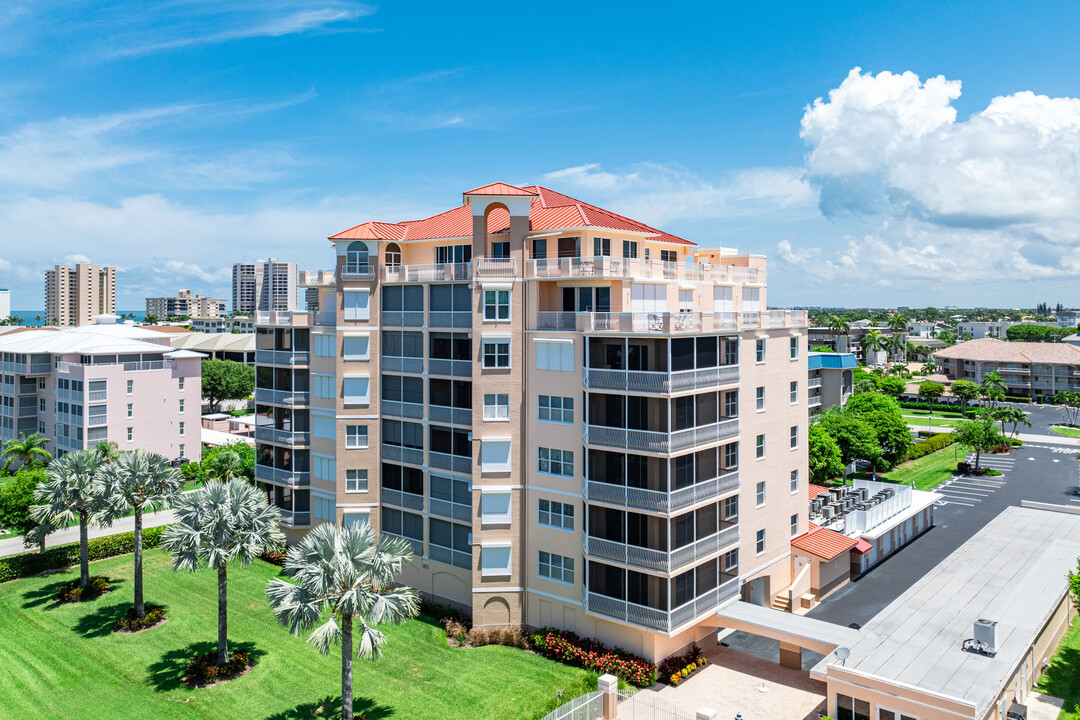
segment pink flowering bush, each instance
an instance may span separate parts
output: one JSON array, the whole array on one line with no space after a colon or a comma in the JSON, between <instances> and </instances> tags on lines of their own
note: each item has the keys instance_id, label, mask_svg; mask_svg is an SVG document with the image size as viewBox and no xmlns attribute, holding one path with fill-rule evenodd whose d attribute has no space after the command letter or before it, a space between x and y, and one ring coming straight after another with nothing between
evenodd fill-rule
<instances>
[{"instance_id":1,"label":"pink flowering bush","mask_svg":"<svg viewBox=\"0 0 1080 720\"><path fill-rule=\"evenodd\" d=\"M574 633L555 629L545 628L531 634L529 639L532 650L543 656L573 666L593 670L601 674L612 674L637 687L644 687L654 684L656 676L656 668L654 664L636 655L617 648L609 649L592 639L581 638Z\"/></svg>"}]
</instances>

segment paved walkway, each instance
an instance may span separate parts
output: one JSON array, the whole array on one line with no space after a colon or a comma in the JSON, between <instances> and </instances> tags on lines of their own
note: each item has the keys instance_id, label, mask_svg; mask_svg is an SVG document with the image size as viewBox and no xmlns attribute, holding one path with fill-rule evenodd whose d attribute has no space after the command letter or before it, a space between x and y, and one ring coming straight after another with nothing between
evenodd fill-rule
<instances>
[{"instance_id":1,"label":"paved walkway","mask_svg":"<svg viewBox=\"0 0 1080 720\"><path fill-rule=\"evenodd\" d=\"M134 517L126 517L118 520L106 528L90 527L89 534L90 539L121 533L134 531ZM76 526L55 532L46 539L46 547L51 547L79 541L79 528ZM169 510L144 515L143 520L144 529L171 523L175 521L174 511ZM27 552L24 546L22 537L14 537L0 540L0 557Z\"/></svg>"},{"instance_id":2,"label":"paved walkway","mask_svg":"<svg viewBox=\"0 0 1080 720\"><path fill-rule=\"evenodd\" d=\"M1044 434L1020 433L1015 437L1017 437L1025 443L1066 445L1074 447L1078 447L1080 443L1077 438L1071 438L1056 434Z\"/></svg>"}]
</instances>

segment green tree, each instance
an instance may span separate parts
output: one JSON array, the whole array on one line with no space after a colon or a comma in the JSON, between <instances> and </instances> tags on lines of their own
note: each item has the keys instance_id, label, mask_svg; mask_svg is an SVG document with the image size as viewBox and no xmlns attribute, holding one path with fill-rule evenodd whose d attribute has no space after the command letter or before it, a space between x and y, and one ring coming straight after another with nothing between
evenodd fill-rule
<instances>
[{"instance_id":1,"label":"green tree","mask_svg":"<svg viewBox=\"0 0 1080 720\"><path fill-rule=\"evenodd\" d=\"M35 467L43 467L53 460L53 455L43 448L51 440L37 433L27 435L20 433L18 438L8 441L4 446L3 452L0 458L6 459L2 469L7 473L12 462L18 460L21 467L29 469Z\"/></svg>"},{"instance_id":2,"label":"green tree","mask_svg":"<svg viewBox=\"0 0 1080 720\"><path fill-rule=\"evenodd\" d=\"M891 397L896 398L906 391L906 384L901 378L895 377L883 377L878 379L877 386L880 391Z\"/></svg>"},{"instance_id":3,"label":"green tree","mask_svg":"<svg viewBox=\"0 0 1080 720\"><path fill-rule=\"evenodd\" d=\"M812 482L820 483L844 474L845 468L840 449L837 443L817 422L810 424L808 432L808 444L809 466Z\"/></svg>"},{"instance_id":4,"label":"green tree","mask_svg":"<svg viewBox=\"0 0 1080 720\"><path fill-rule=\"evenodd\" d=\"M847 335L850 331L850 327L849 323L838 315L833 315L828 318L827 325L828 329L832 332L835 338L835 347L836 351L840 351L840 336Z\"/></svg>"},{"instance_id":5,"label":"green tree","mask_svg":"<svg viewBox=\"0 0 1080 720\"><path fill-rule=\"evenodd\" d=\"M227 480L236 477L242 477L254 482L254 470L256 458L255 448L245 443L237 443L229 445L212 447L204 450L200 462L196 463L186 463L180 469L186 479L200 484L210 479ZM235 465L235 458L239 458L240 464L239 473ZM229 455L229 459L219 460L222 455Z\"/></svg>"},{"instance_id":6,"label":"green tree","mask_svg":"<svg viewBox=\"0 0 1080 720\"><path fill-rule=\"evenodd\" d=\"M997 371L991 371L984 374L980 386L981 393L991 407L1004 400L1007 390L1006 382L1003 376Z\"/></svg>"},{"instance_id":7,"label":"green tree","mask_svg":"<svg viewBox=\"0 0 1080 720\"><path fill-rule=\"evenodd\" d=\"M115 441L101 440L95 444L94 449L103 463L110 464L116 461L121 454L118 445Z\"/></svg>"},{"instance_id":8,"label":"green tree","mask_svg":"<svg viewBox=\"0 0 1080 720\"><path fill-rule=\"evenodd\" d=\"M163 546L172 552L174 569L196 571L205 565L217 571L218 597L218 641L216 665L224 665L228 659L227 636L227 562L238 558L244 567L266 550L278 547L285 541L279 526L280 514L277 508L269 505L265 496L246 480L232 480L227 483L211 481L201 488L180 495L174 504L177 522L167 527L163 534Z\"/></svg>"},{"instance_id":9,"label":"green tree","mask_svg":"<svg viewBox=\"0 0 1080 720\"><path fill-rule=\"evenodd\" d=\"M368 523L340 528L327 524L320 524L287 552L284 572L298 583L278 578L271 579L267 589L267 599L275 617L295 635L319 625L308 637L308 642L323 654L328 654L333 644L341 643L342 720L353 720L353 686L354 624L358 625L359 635L354 654L363 659L375 660L380 656L387 637L376 627L384 623L399 624L416 615L420 605L415 589L397 585L397 576L413 557L411 547L403 538L377 537Z\"/></svg>"},{"instance_id":10,"label":"green tree","mask_svg":"<svg viewBox=\"0 0 1080 720\"><path fill-rule=\"evenodd\" d=\"M980 390L979 385L972 381L963 379L959 379L952 382L950 388L950 393L960 401L962 406L962 412L966 415L968 411L968 406L970 402L977 399L980 394Z\"/></svg>"},{"instance_id":11,"label":"green tree","mask_svg":"<svg viewBox=\"0 0 1080 720\"><path fill-rule=\"evenodd\" d=\"M945 389L943 384L935 381L924 381L919 384L918 396L925 399L929 404L928 427L928 431L932 429L932 417L934 406L938 399L944 395Z\"/></svg>"},{"instance_id":12,"label":"green tree","mask_svg":"<svg viewBox=\"0 0 1080 720\"><path fill-rule=\"evenodd\" d=\"M885 349L887 345L887 340L880 330L871 327L862 338L858 341L864 353L864 359L869 365L870 353L878 352Z\"/></svg>"},{"instance_id":13,"label":"green tree","mask_svg":"<svg viewBox=\"0 0 1080 720\"><path fill-rule=\"evenodd\" d=\"M901 459L912 444L910 429L903 417L899 403L893 398L880 393L866 393L852 396L842 412L854 416L872 428L881 451L881 458L891 466ZM883 380L895 378L883 378Z\"/></svg>"},{"instance_id":14,"label":"green tree","mask_svg":"<svg viewBox=\"0 0 1080 720\"><path fill-rule=\"evenodd\" d=\"M1067 577L1071 596L1074 606L1080 611L1080 558L1078 558L1076 572L1070 572Z\"/></svg>"},{"instance_id":15,"label":"green tree","mask_svg":"<svg viewBox=\"0 0 1080 720\"><path fill-rule=\"evenodd\" d=\"M254 392L255 368L236 362L227 360L207 359L202 362L202 395L208 399L212 412L218 412L222 400L240 400L248 397Z\"/></svg>"},{"instance_id":16,"label":"green tree","mask_svg":"<svg viewBox=\"0 0 1080 720\"><path fill-rule=\"evenodd\" d=\"M1005 439L998 429L994 420L989 418L984 418L966 421L960 421L954 431L956 435L956 442L962 446L974 451L976 455L975 470L978 472L981 454L1005 443Z\"/></svg>"},{"instance_id":17,"label":"green tree","mask_svg":"<svg viewBox=\"0 0 1080 720\"><path fill-rule=\"evenodd\" d=\"M1073 426L1080 424L1080 392L1076 391L1063 391L1057 393L1054 397L1054 403L1062 407L1065 413L1065 424Z\"/></svg>"},{"instance_id":18,"label":"green tree","mask_svg":"<svg viewBox=\"0 0 1080 720\"><path fill-rule=\"evenodd\" d=\"M159 318L155 314L151 313L146 313L143 320L143 324L151 326L155 325L159 322Z\"/></svg>"},{"instance_id":19,"label":"green tree","mask_svg":"<svg viewBox=\"0 0 1080 720\"><path fill-rule=\"evenodd\" d=\"M834 407L820 415L817 423L838 445L844 465L848 466L857 459L875 463L881 455L881 449L874 431L867 423L852 413L841 412Z\"/></svg>"},{"instance_id":20,"label":"green tree","mask_svg":"<svg viewBox=\"0 0 1080 720\"><path fill-rule=\"evenodd\" d=\"M39 484L35 491L35 500L39 503L31 507L31 515L36 522L54 527L64 527L76 519L79 523L80 543L80 587L85 587L89 581L88 532L90 524L100 525L102 515L109 503L108 490L102 480L101 469L103 465L100 457L93 450L87 449L67 453L61 458L49 464L45 482Z\"/></svg>"},{"instance_id":21,"label":"green tree","mask_svg":"<svg viewBox=\"0 0 1080 720\"><path fill-rule=\"evenodd\" d=\"M143 558L142 535L143 514L169 505L181 490L183 482L179 472L170 466L168 460L160 455L147 453L141 449L121 454L113 464L105 466L102 472L102 480L106 487L110 501L106 516L110 522L130 512L134 513L134 615L140 619L145 616L143 593Z\"/></svg>"},{"instance_id":22,"label":"green tree","mask_svg":"<svg viewBox=\"0 0 1080 720\"><path fill-rule=\"evenodd\" d=\"M45 480L46 472L43 468L22 469L0 487L0 528L25 536L31 533L38 524L31 515L31 508L35 501L35 491L38 485Z\"/></svg>"},{"instance_id":23,"label":"green tree","mask_svg":"<svg viewBox=\"0 0 1080 720\"><path fill-rule=\"evenodd\" d=\"M822 352L829 353L834 352L834 349L826 345L819 345L821 346L816 346L811 349L812 352Z\"/></svg>"}]
</instances>

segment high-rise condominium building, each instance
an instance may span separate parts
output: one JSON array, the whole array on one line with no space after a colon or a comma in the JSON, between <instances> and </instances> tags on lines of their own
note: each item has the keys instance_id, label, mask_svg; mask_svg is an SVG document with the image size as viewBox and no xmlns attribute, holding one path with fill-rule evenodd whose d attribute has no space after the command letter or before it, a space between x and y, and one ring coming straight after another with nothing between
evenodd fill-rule
<instances>
[{"instance_id":1,"label":"high-rise condominium building","mask_svg":"<svg viewBox=\"0 0 1080 720\"><path fill-rule=\"evenodd\" d=\"M304 309L311 311L319 309L324 288L335 284L335 275L333 270L318 270L314 271L300 271L300 288L304 294L303 301L305 305Z\"/></svg>"},{"instance_id":2,"label":"high-rise condominium building","mask_svg":"<svg viewBox=\"0 0 1080 720\"><path fill-rule=\"evenodd\" d=\"M105 316L88 325L63 329L37 329L0 334L0 445L22 434L40 433L54 442L46 448L56 455L91 447L103 440L115 442L120 450L142 449L173 459L185 457L196 461L201 455L200 431L201 388L201 354L185 350L172 350L169 334L116 323L116 316Z\"/></svg>"},{"instance_id":3,"label":"high-rise condominium building","mask_svg":"<svg viewBox=\"0 0 1080 720\"><path fill-rule=\"evenodd\" d=\"M807 377L805 312L766 309L765 258L721 250L696 250L694 243L545 188L498 183L466 192L460 207L424 220L396 223L368 222L330 237L336 254L336 286L326 289L319 312L259 313L257 320L257 480L265 485L293 540L316 523L370 523L379 531L408 538L416 554L402 580L439 600L469 609L476 625L559 626L659 659L716 631L716 607L738 597L766 606L784 597L792 582L791 538L807 532Z\"/></svg>"},{"instance_id":4,"label":"high-rise condominium building","mask_svg":"<svg viewBox=\"0 0 1080 720\"><path fill-rule=\"evenodd\" d=\"M281 262L271 257L269 260L250 263L234 263L233 268L233 313L251 314L257 311L292 310L299 310L298 299L299 273L297 262Z\"/></svg>"},{"instance_id":5,"label":"high-rise condominium building","mask_svg":"<svg viewBox=\"0 0 1080 720\"><path fill-rule=\"evenodd\" d=\"M0 288L0 319L8 318L11 314L11 310L10 291L5 288Z\"/></svg>"},{"instance_id":6,"label":"high-rise condominium building","mask_svg":"<svg viewBox=\"0 0 1080 720\"><path fill-rule=\"evenodd\" d=\"M215 318L227 315L227 300L223 298L215 298L194 294L190 290L180 289L175 297L164 297L146 298L146 312L161 318L186 316L190 318Z\"/></svg>"},{"instance_id":7,"label":"high-rise condominium building","mask_svg":"<svg viewBox=\"0 0 1080 720\"><path fill-rule=\"evenodd\" d=\"M81 263L74 266L57 265L46 273L45 299L46 323L59 326L77 326L90 323L93 317L100 314L116 314L116 268Z\"/></svg>"}]
</instances>

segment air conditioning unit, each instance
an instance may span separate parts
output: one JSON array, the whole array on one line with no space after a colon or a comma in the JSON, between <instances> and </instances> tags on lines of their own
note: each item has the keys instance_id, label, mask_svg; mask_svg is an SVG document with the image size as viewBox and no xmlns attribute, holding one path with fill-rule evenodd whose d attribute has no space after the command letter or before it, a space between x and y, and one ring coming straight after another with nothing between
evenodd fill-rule
<instances>
[{"instance_id":1,"label":"air conditioning unit","mask_svg":"<svg viewBox=\"0 0 1080 720\"><path fill-rule=\"evenodd\" d=\"M835 513L835 508L831 506L824 506L822 509L822 514L826 519L830 519L834 517Z\"/></svg>"},{"instance_id":2,"label":"air conditioning unit","mask_svg":"<svg viewBox=\"0 0 1080 720\"><path fill-rule=\"evenodd\" d=\"M979 619L975 621L973 631L973 639L977 642L984 646L989 653L996 653L996 621L984 619Z\"/></svg>"}]
</instances>

